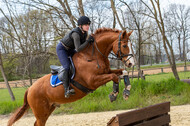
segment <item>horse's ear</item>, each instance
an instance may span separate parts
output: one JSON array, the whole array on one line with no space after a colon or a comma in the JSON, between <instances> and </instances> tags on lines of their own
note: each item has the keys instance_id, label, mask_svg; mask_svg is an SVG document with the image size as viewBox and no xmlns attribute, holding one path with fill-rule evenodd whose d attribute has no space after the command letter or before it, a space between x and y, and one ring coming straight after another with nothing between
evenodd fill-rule
<instances>
[{"instance_id":1,"label":"horse's ear","mask_svg":"<svg viewBox=\"0 0 190 126\"><path fill-rule=\"evenodd\" d=\"M132 33L134 31L130 31L130 32L126 34L128 34L128 38Z\"/></svg>"},{"instance_id":2,"label":"horse's ear","mask_svg":"<svg viewBox=\"0 0 190 126\"><path fill-rule=\"evenodd\" d=\"M122 38L126 38L127 33L126 30L122 32Z\"/></svg>"}]
</instances>

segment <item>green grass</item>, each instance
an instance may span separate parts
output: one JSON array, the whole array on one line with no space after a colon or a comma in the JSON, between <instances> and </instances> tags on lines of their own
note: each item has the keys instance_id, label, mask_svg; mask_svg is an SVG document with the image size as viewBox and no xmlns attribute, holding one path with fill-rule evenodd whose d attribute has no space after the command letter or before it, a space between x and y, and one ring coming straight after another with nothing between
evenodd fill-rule
<instances>
[{"instance_id":1,"label":"green grass","mask_svg":"<svg viewBox=\"0 0 190 126\"><path fill-rule=\"evenodd\" d=\"M90 112L105 111L120 110L124 109L139 108L158 103L167 101L171 101L171 105L176 105L189 104L190 102L190 85L176 80L173 78L170 79L161 81L153 82L141 80L135 80L131 82L132 84L132 88L130 97L127 101L123 100L122 95L124 86L123 81L120 85L120 92L116 101L112 103L110 103L108 96L108 94L112 92L112 82L108 83L106 87L104 86L99 88L92 94L90 94L84 98L73 103L65 104L60 107L60 108L55 110L54 114L61 113L83 113Z\"/></svg>"},{"instance_id":2,"label":"green grass","mask_svg":"<svg viewBox=\"0 0 190 126\"><path fill-rule=\"evenodd\" d=\"M0 114L5 114L9 113L13 111L17 108L21 106L22 106L23 102L24 92L25 94L26 88L12 88L12 90L14 94L16 100L15 101L11 101L11 98L8 92L8 89L0 89Z\"/></svg>"},{"instance_id":3,"label":"green grass","mask_svg":"<svg viewBox=\"0 0 190 126\"><path fill-rule=\"evenodd\" d=\"M160 74L148 75L144 76L146 77L146 81L154 81L152 82L156 81L167 80L169 78L174 78L174 77L173 73L158 73ZM190 71L186 72L178 72L178 74L181 80L182 79L186 79L190 78Z\"/></svg>"},{"instance_id":4,"label":"green grass","mask_svg":"<svg viewBox=\"0 0 190 126\"><path fill-rule=\"evenodd\" d=\"M166 101L170 101L171 105L175 105L190 104L190 86L189 84L178 81L173 78L169 78L171 77L170 73L166 74L167 73L163 74L151 75L146 77L146 81L134 79L131 83L132 85L131 94L128 100L126 102L123 98L122 95L124 87L124 83L125 82L121 81L120 88L120 92L117 98L117 100L112 103L110 101L108 96L112 91L112 82L108 82L106 86L102 86L92 93L87 95L86 97L75 102L61 105L61 107L56 109L53 114L64 113L82 113L102 111L108 111L128 109L135 108L139 108L158 103ZM16 101L11 101L9 94L7 89L0 89L0 114L7 114L13 111L17 108L21 106L23 103L23 98L26 88L13 88L13 91L16 98ZM180 77L183 76L188 73L184 73L183 72L179 73ZM165 79L163 78L166 77Z\"/></svg>"}]
</instances>

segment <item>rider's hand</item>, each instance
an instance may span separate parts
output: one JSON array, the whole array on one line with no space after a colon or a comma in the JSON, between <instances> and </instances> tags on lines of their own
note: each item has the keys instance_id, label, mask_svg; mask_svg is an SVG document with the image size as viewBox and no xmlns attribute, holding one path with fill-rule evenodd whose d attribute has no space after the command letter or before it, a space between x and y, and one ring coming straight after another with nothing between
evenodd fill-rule
<instances>
[{"instance_id":1,"label":"rider's hand","mask_svg":"<svg viewBox=\"0 0 190 126\"><path fill-rule=\"evenodd\" d=\"M87 41L90 43L93 43L94 41L94 37L90 35L89 36Z\"/></svg>"}]
</instances>

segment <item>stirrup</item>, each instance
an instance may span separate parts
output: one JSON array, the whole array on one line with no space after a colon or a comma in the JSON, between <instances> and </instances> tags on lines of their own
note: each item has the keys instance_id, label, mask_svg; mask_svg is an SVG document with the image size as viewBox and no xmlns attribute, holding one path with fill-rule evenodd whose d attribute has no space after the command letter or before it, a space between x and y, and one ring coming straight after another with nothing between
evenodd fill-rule
<instances>
[{"instance_id":1,"label":"stirrup","mask_svg":"<svg viewBox=\"0 0 190 126\"><path fill-rule=\"evenodd\" d=\"M75 90L74 89L70 89L69 92L72 96L73 95L75 94Z\"/></svg>"},{"instance_id":2,"label":"stirrup","mask_svg":"<svg viewBox=\"0 0 190 126\"><path fill-rule=\"evenodd\" d=\"M71 96L69 95L74 95L75 94L75 90L73 89L69 89L71 90L67 90L65 93L65 98L69 98Z\"/></svg>"}]
</instances>

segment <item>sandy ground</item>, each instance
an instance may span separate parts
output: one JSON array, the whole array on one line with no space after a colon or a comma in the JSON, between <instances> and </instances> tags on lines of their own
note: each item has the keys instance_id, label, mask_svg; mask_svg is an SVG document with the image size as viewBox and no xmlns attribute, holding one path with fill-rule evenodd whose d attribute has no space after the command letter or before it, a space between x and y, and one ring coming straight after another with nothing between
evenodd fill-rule
<instances>
[{"instance_id":1,"label":"sandy ground","mask_svg":"<svg viewBox=\"0 0 190 126\"><path fill-rule=\"evenodd\" d=\"M51 115L48 120L46 124L46 126L106 126L108 121L114 116L117 114L129 111L130 110L120 110L122 111L117 111L101 112L89 113L81 114L63 115ZM170 125L175 126L189 126L190 124L190 105L184 105L180 106L172 106L171 109L170 113L171 121ZM25 115L25 116L20 119L20 120L16 122L14 126L33 126L33 125L35 121L35 117L32 115ZM6 126L9 116L0 116L0 126Z\"/></svg>"}]
</instances>

